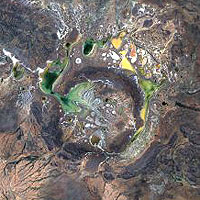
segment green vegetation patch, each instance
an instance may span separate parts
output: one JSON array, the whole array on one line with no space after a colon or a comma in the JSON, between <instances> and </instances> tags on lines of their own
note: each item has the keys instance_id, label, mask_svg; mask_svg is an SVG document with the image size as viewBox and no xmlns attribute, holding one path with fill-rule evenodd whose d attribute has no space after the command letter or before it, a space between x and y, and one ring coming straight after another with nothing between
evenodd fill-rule
<instances>
[{"instance_id":1,"label":"green vegetation patch","mask_svg":"<svg viewBox=\"0 0 200 200\"><path fill-rule=\"evenodd\" d=\"M56 60L49 64L49 65L45 71L42 76L42 83L41 81L40 86L43 92L47 94L54 94L52 90L53 86L54 83L62 72L64 68L68 65L68 59L67 57L62 61L59 59Z\"/></svg>"},{"instance_id":2,"label":"green vegetation patch","mask_svg":"<svg viewBox=\"0 0 200 200\"><path fill-rule=\"evenodd\" d=\"M23 67L18 64L17 64L13 67L12 72L12 74L15 79L18 80L22 78L24 74L24 70L25 71Z\"/></svg>"},{"instance_id":3,"label":"green vegetation patch","mask_svg":"<svg viewBox=\"0 0 200 200\"><path fill-rule=\"evenodd\" d=\"M85 107L89 107L89 102L87 98L84 98L84 93L91 89L92 89L93 85L91 82L85 82L78 84L72 88L70 90L67 96L63 96L58 93L52 91L52 88L54 83L60 74L59 72L49 72L49 69L47 69L44 73L42 78L42 82L40 83L40 87L42 91L46 94L54 96L59 102L61 105L65 113L77 113L81 111L81 107L79 106L81 105Z\"/></svg>"},{"instance_id":4,"label":"green vegetation patch","mask_svg":"<svg viewBox=\"0 0 200 200\"><path fill-rule=\"evenodd\" d=\"M83 47L83 54L87 56L90 54L91 54L92 51L94 47L95 43L96 42L92 39L87 39L84 44Z\"/></svg>"},{"instance_id":5,"label":"green vegetation patch","mask_svg":"<svg viewBox=\"0 0 200 200\"><path fill-rule=\"evenodd\" d=\"M141 79L140 79L139 83L141 87L145 94L145 101L149 100L155 91L156 90L161 86L157 84L156 84L149 80Z\"/></svg>"},{"instance_id":6,"label":"green vegetation patch","mask_svg":"<svg viewBox=\"0 0 200 200\"><path fill-rule=\"evenodd\" d=\"M106 44L111 38L112 37L107 37L109 38L104 38L96 42L96 43L99 48L103 48Z\"/></svg>"},{"instance_id":7,"label":"green vegetation patch","mask_svg":"<svg viewBox=\"0 0 200 200\"><path fill-rule=\"evenodd\" d=\"M53 84L56 80L58 78L59 74L55 72L49 72L47 71L43 76L42 81L40 85L41 88L43 92L45 92L47 94L53 94L52 88Z\"/></svg>"},{"instance_id":8,"label":"green vegetation patch","mask_svg":"<svg viewBox=\"0 0 200 200\"><path fill-rule=\"evenodd\" d=\"M104 38L100 40L96 41L95 40L91 38L86 40L84 44L83 45L83 53L85 56L89 56L92 52L96 44L98 46L96 47L103 48L108 41L109 41L110 37L106 38Z\"/></svg>"},{"instance_id":9,"label":"green vegetation patch","mask_svg":"<svg viewBox=\"0 0 200 200\"><path fill-rule=\"evenodd\" d=\"M144 121L144 125L138 129L134 135L133 136L131 140L132 141L134 141L137 137L144 129L145 125L146 117L148 110L149 106L149 102L153 94L160 86L160 85L154 83L150 80L140 79L139 82L140 86L144 92L145 93L145 97L143 109L141 111L141 117Z\"/></svg>"},{"instance_id":10,"label":"green vegetation patch","mask_svg":"<svg viewBox=\"0 0 200 200\"><path fill-rule=\"evenodd\" d=\"M91 82L85 82L78 84L70 90L66 97L57 96L57 98L60 102L62 106L64 111L67 113L77 113L81 111L80 105L84 106L85 107L89 107L89 102L83 96L86 91L92 89L93 85Z\"/></svg>"}]
</instances>

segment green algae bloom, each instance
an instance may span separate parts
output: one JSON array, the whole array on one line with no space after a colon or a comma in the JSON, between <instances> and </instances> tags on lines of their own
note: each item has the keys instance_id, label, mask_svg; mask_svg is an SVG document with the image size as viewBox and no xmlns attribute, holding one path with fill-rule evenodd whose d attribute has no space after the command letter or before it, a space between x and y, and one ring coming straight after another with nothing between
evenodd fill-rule
<instances>
[{"instance_id":1,"label":"green algae bloom","mask_svg":"<svg viewBox=\"0 0 200 200\"><path fill-rule=\"evenodd\" d=\"M145 99L148 100L149 100L155 91L155 90L159 88L159 85L156 84L149 80L140 79L139 83L145 94Z\"/></svg>"},{"instance_id":2,"label":"green algae bloom","mask_svg":"<svg viewBox=\"0 0 200 200\"><path fill-rule=\"evenodd\" d=\"M87 91L92 89L94 85L90 82L85 82L78 84L72 88L70 89L69 93L65 96L60 95L60 94L53 91L53 85L56 81L62 72L64 65L66 66L66 62L63 63L59 61L56 61L48 67L45 71L42 76L42 80L40 84L41 89L45 94L50 95L54 97L58 100L62 107L64 112L67 113L77 113L81 111L80 105L84 106L85 107L89 107L90 102L88 97L84 97L84 95ZM52 66L53 67L54 66L57 65L61 67L59 70L54 70L50 71Z\"/></svg>"},{"instance_id":3,"label":"green algae bloom","mask_svg":"<svg viewBox=\"0 0 200 200\"><path fill-rule=\"evenodd\" d=\"M94 47L95 43L96 42L92 39L87 39L84 44L83 47L83 54L87 56L90 55Z\"/></svg>"},{"instance_id":4,"label":"green algae bloom","mask_svg":"<svg viewBox=\"0 0 200 200\"><path fill-rule=\"evenodd\" d=\"M22 67L18 64L17 64L13 67L12 71L13 77L17 80L21 79L23 76L24 75L24 71L25 71L23 67Z\"/></svg>"},{"instance_id":5,"label":"green algae bloom","mask_svg":"<svg viewBox=\"0 0 200 200\"><path fill-rule=\"evenodd\" d=\"M131 140L131 141L135 140L140 133L144 130L146 117L148 112L149 104L149 102L153 94L160 86L161 85L156 84L149 80L141 79L139 81L140 86L144 92L145 96L144 105L141 111L140 112L141 118L144 122L144 125L138 129Z\"/></svg>"},{"instance_id":6,"label":"green algae bloom","mask_svg":"<svg viewBox=\"0 0 200 200\"><path fill-rule=\"evenodd\" d=\"M41 88L43 92L45 92L47 94L53 94L52 88L53 84L56 80L58 78L59 74L55 72L54 73L50 72L46 72L43 77L43 79L40 85Z\"/></svg>"},{"instance_id":7,"label":"green algae bloom","mask_svg":"<svg viewBox=\"0 0 200 200\"><path fill-rule=\"evenodd\" d=\"M90 101L89 103L85 97L84 99L84 93L85 93L93 88L93 84L90 82L84 82L79 84L78 84L70 90L66 97L56 95L57 97L57 98L61 104L63 109L66 113L77 113L81 111L80 105L90 108L89 107Z\"/></svg>"},{"instance_id":8,"label":"green algae bloom","mask_svg":"<svg viewBox=\"0 0 200 200\"><path fill-rule=\"evenodd\" d=\"M40 87L42 91L46 94L54 94L53 89L53 85L64 69L68 64L68 58L66 57L63 61L63 62L59 59L58 59L54 61L50 64L49 65L45 71L42 76L42 82L40 83Z\"/></svg>"}]
</instances>

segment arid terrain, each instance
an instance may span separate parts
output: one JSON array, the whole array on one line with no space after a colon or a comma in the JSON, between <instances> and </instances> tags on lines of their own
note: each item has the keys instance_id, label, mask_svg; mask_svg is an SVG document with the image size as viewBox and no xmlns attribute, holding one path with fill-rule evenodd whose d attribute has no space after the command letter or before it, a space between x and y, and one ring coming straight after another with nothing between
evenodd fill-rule
<instances>
[{"instance_id":1,"label":"arid terrain","mask_svg":"<svg viewBox=\"0 0 200 200\"><path fill-rule=\"evenodd\" d=\"M0 0L0 200L200 200L200 0Z\"/></svg>"}]
</instances>

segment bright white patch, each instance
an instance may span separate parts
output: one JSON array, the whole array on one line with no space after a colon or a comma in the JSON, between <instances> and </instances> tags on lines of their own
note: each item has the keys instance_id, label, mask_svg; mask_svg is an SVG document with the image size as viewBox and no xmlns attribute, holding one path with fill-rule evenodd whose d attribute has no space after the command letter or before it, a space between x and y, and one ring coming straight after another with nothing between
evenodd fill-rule
<instances>
[{"instance_id":1,"label":"bright white patch","mask_svg":"<svg viewBox=\"0 0 200 200\"><path fill-rule=\"evenodd\" d=\"M41 79L40 74L42 74L43 73L45 69L43 69L39 67L37 67L37 69L32 72L34 73L38 72L39 80L39 82L42 82L42 77Z\"/></svg>"},{"instance_id":2,"label":"bright white patch","mask_svg":"<svg viewBox=\"0 0 200 200\"><path fill-rule=\"evenodd\" d=\"M82 62L81 58L76 58L75 63L77 64L81 64Z\"/></svg>"},{"instance_id":3,"label":"bright white patch","mask_svg":"<svg viewBox=\"0 0 200 200\"><path fill-rule=\"evenodd\" d=\"M12 60L12 62L14 66L18 63L20 63L20 59L19 61L16 57L15 59L15 56L11 56L13 55L8 51L4 49L3 48L3 53Z\"/></svg>"},{"instance_id":4,"label":"bright white patch","mask_svg":"<svg viewBox=\"0 0 200 200\"><path fill-rule=\"evenodd\" d=\"M111 58L114 60L120 60L120 58L118 54L113 51L110 53Z\"/></svg>"},{"instance_id":5,"label":"bright white patch","mask_svg":"<svg viewBox=\"0 0 200 200\"><path fill-rule=\"evenodd\" d=\"M85 128L90 128L91 125L88 123L85 125Z\"/></svg>"},{"instance_id":6,"label":"bright white patch","mask_svg":"<svg viewBox=\"0 0 200 200\"><path fill-rule=\"evenodd\" d=\"M136 56L132 57L131 58L131 62L132 64L136 62L137 58L137 53Z\"/></svg>"},{"instance_id":7,"label":"bright white patch","mask_svg":"<svg viewBox=\"0 0 200 200\"><path fill-rule=\"evenodd\" d=\"M64 37L60 30L58 30L57 33L58 39L60 40Z\"/></svg>"},{"instance_id":8,"label":"bright white patch","mask_svg":"<svg viewBox=\"0 0 200 200\"><path fill-rule=\"evenodd\" d=\"M38 72L38 74L39 74L43 73L45 69L43 69L39 67L37 67L37 69L33 71L33 73Z\"/></svg>"},{"instance_id":9,"label":"bright white patch","mask_svg":"<svg viewBox=\"0 0 200 200\"><path fill-rule=\"evenodd\" d=\"M19 60L13 55L12 54L12 53L4 49L3 48L3 53L12 60L13 66L14 66L18 63L19 63L25 68L31 72L35 73L34 72L34 71L27 67Z\"/></svg>"},{"instance_id":10,"label":"bright white patch","mask_svg":"<svg viewBox=\"0 0 200 200\"><path fill-rule=\"evenodd\" d=\"M18 63L19 63L25 68L31 72L34 73L34 71L27 67L19 60L13 55L11 55L13 54L8 51L4 49L3 48L3 53L12 60L13 66L14 66Z\"/></svg>"}]
</instances>

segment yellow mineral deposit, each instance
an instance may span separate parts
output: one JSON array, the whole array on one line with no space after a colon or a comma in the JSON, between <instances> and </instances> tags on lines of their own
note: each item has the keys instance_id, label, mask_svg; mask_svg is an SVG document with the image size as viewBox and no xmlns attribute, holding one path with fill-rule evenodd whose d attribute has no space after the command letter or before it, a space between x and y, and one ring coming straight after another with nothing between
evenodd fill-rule
<instances>
[{"instance_id":1,"label":"yellow mineral deposit","mask_svg":"<svg viewBox=\"0 0 200 200\"><path fill-rule=\"evenodd\" d=\"M125 69L134 72L132 73L136 73L135 69L134 68L126 57L122 58L122 60L120 64L120 66L123 68L121 69Z\"/></svg>"},{"instance_id":2,"label":"yellow mineral deposit","mask_svg":"<svg viewBox=\"0 0 200 200\"><path fill-rule=\"evenodd\" d=\"M126 34L126 32L121 32L118 37L112 39L111 42L114 47L114 48L119 49L121 47L123 39Z\"/></svg>"},{"instance_id":3,"label":"yellow mineral deposit","mask_svg":"<svg viewBox=\"0 0 200 200\"><path fill-rule=\"evenodd\" d=\"M119 52L122 56L126 56L126 55L128 51L129 50L123 50Z\"/></svg>"},{"instance_id":4,"label":"yellow mineral deposit","mask_svg":"<svg viewBox=\"0 0 200 200\"><path fill-rule=\"evenodd\" d=\"M144 109L143 107L140 113L140 116L143 121L145 121L146 110L145 106Z\"/></svg>"}]
</instances>

